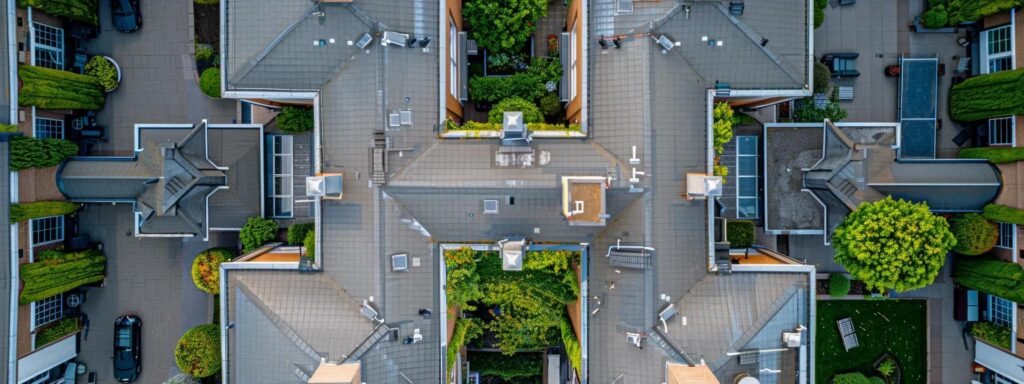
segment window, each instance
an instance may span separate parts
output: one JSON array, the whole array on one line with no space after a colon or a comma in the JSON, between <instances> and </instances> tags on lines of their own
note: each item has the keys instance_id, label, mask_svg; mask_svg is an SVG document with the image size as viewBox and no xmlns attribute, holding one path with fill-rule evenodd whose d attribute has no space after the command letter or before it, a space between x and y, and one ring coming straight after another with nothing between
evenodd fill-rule
<instances>
[{"instance_id":1,"label":"window","mask_svg":"<svg viewBox=\"0 0 1024 384\"><path fill-rule=\"evenodd\" d=\"M449 62L450 66L449 73L449 78L450 94L457 98L459 86L458 81L458 36L455 21L454 19L450 17L449 40Z\"/></svg>"},{"instance_id":2,"label":"window","mask_svg":"<svg viewBox=\"0 0 1024 384\"><path fill-rule=\"evenodd\" d=\"M1006 223L998 223L999 236L997 240L996 247L1005 248L1012 248L1013 246L1015 231L1015 225Z\"/></svg>"},{"instance_id":3,"label":"window","mask_svg":"<svg viewBox=\"0 0 1024 384\"><path fill-rule=\"evenodd\" d=\"M570 33L569 42L570 46L569 53L569 99L570 101L575 99L577 95L577 70L578 72L577 63L577 23L574 23Z\"/></svg>"},{"instance_id":4,"label":"window","mask_svg":"<svg viewBox=\"0 0 1024 384\"><path fill-rule=\"evenodd\" d=\"M1018 384L1018 383L1007 377L1001 375L993 371L990 371L991 375L991 379L990 383L993 384Z\"/></svg>"},{"instance_id":5,"label":"window","mask_svg":"<svg viewBox=\"0 0 1024 384\"><path fill-rule=\"evenodd\" d=\"M62 120L46 118L37 118L35 120L34 133L34 137L42 139L48 138L53 139L64 139L64 121Z\"/></svg>"},{"instance_id":6,"label":"window","mask_svg":"<svg viewBox=\"0 0 1024 384\"><path fill-rule=\"evenodd\" d=\"M36 246L64 241L64 216L53 216L44 218L30 220L30 228L32 235L32 246Z\"/></svg>"},{"instance_id":7,"label":"window","mask_svg":"<svg viewBox=\"0 0 1024 384\"><path fill-rule=\"evenodd\" d=\"M759 218L759 201L758 186L759 182L758 155L759 153L757 136L736 136L737 153L736 158L737 205L736 218Z\"/></svg>"},{"instance_id":8,"label":"window","mask_svg":"<svg viewBox=\"0 0 1024 384\"><path fill-rule=\"evenodd\" d=\"M1012 312L1014 308L1014 303L1008 300L995 296L989 295L989 302L988 321L1001 326L1012 326Z\"/></svg>"},{"instance_id":9,"label":"window","mask_svg":"<svg viewBox=\"0 0 1024 384\"><path fill-rule=\"evenodd\" d=\"M1006 117L1002 118L997 118L989 119L988 123L989 131L989 145L1012 145L1014 142L1014 136L1015 126L1014 117Z\"/></svg>"},{"instance_id":10,"label":"window","mask_svg":"<svg viewBox=\"0 0 1024 384\"><path fill-rule=\"evenodd\" d=\"M270 142L269 165L268 179L270 212L273 217L293 217L293 145L292 136L282 135L274 135L267 138Z\"/></svg>"},{"instance_id":11,"label":"window","mask_svg":"<svg viewBox=\"0 0 1024 384\"><path fill-rule=\"evenodd\" d=\"M63 297L61 293L56 295L42 300L37 301L33 303L33 329L63 318L62 307Z\"/></svg>"},{"instance_id":12,"label":"window","mask_svg":"<svg viewBox=\"0 0 1024 384\"><path fill-rule=\"evenodd\" d=\"M1012 59L1013 53L1011 41L1011 25L986 30L982 35L982 44L985 50L984 54L987 59L987 72L989 73L1012 69Z\"/></svg>"},{"instance_id":13,"label":"window","mask_svg":"<svg viewBox=\"0 0 1024 384\"><path fill-rule=\"evenodd\" d=\"M58 28L35 22L33 23L34 35L33 44L35 65L55 69L64 69L64 33L63 29Z\"/></svg>"}]
</instances>

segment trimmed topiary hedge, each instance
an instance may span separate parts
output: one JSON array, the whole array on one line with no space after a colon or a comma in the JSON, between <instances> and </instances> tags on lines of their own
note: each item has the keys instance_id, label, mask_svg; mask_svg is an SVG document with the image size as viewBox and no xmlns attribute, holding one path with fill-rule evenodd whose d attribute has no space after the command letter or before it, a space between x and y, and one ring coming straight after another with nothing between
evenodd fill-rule
<instances>
[{"instance_id":1,"label":"trimmed topiary hedge","mask_svg":"<svg viewBox=\"0 0 1024 384\"><path fill-rule=\"evenodd\" d=\"M1016 263L990 259L974 259L958 258L955 265L954 276L957 283L963 286L1019 303L1024 304L1024 270Z\"/></svg>"},{"instance_id":2,"label":"trimmed topiary hedge","mask_svg":"<svg viewBox=\"0 0 1024 384\"><path fill-rule=\"evenodd\" d=\"M727 240L732 248L746 248L752 246L755 240L754 227L753 222L746 220L727 220Z\"/></svg>"},{"instance_id":3,"label":"trimmed topiary hedge","mask_svg":"<svg viewBox=\"0 0 1024 384\"><path fill-rule=\"evenodd\" d=\"M45 259L35 262L20 265L20 275L23 285L19 299L20 304L26 304L51 297L78 287L82 285L98 282L104 279L106 258L101 251L93 249L68 253L58 251L51 251Z\"/></svg>"},{"instance_id":4,"label":"trimmed topiary hedge","mask_svg":"<svg viewBox=\"0 0 1024 384\"><path fill-rule=\"evenodd\" d=\"M278 129L290 133L302 133L312 131L314 127L314 113L313 109L308 107L288 106L284 106L276 118Z\"/></svg>"},{"instance_id":5,"label":"trimmed topiary hedge","mask_svg":"<svg viewBox=\"0 0 1024 384\"><path fill-rule=\"evenodd\" d=\"M22 82L22 86L19 91L19 106L35 106L42 109L61 110L67 109L74 110L99 110L103 108L105 102L104 89L96 77L42 67L21 65L18 69L19 78Z\"/></svg>"},{"instance_id":6,"label":"trimmed topiary hedge","mask_svg":"<svg viewBox=\"0 0 1024 384\"><path fill-rule=\"evenodd\" d=\"M479 76L469 78L469 91L471 100L477 102L496 103L502 100L512 97L519 97L529 100L535 100L543 95L547 92L543 79L538 76L527 73L517 73L513 75L505 77L487 77Z\"/></svg>"},{"instance_id":7,"label":"trimmed topiary hedge","mask_svg":"<svg viewBox=\"0 0 1024 384\"><path fill-rule=\"evenodd\" d=\"M991 221L1015 224L1024 225L1024 210L998 204L989 204L984 207L983 216L987 219Z\"/></svg>"},{"instance_id":8,"label":"trimmed topiary hedge","mask_svg":"<svg viewBox=\"0 0 1024 384\"><path fill-rule=\"evenodd\" d=\"M191 275L194 283L198 289L210 294L219 294L219 281L220 273L219 268L221 263L229 261L235 256L230 250L222 248L212 248L199 253L193 260L191 271Z\"/></svg>"},{"instance_id":9,"label":"trimmed topiary hedge","mask_svg":"<svg viewBox=\"0 0 1024 384\"><path fill-rule=\"evenodd\" d=\"M844 274L838 273L831 273L829 279L829 295L834 298L842 298L847 296L851 288L851 281Z\"/></svg>"},{"instance_id":10,"label":"trimmed topiary hedge","mask_svg":"<svg viewBox=\"0 0 1024 384\"><path fill-rule=\"evenodd\" d=\"M481 377L492 377L499 378L505 382L537 382L533 380L523 380L535 378L539 379L543 372L544 359L542 353L531 353L523 352L508 356L495 352L480 352L474 351L469 353L468 359L473 370L480 373Z\"/></svg>"},{"instance_id":11,"label":"trimmed topiary hedge","mask_svg":"<svg viewBox=\"0 0 1024 384\"><path fill-rule=\"evenodd\" d=\"M985 159L994 164L1000 164L1011 163L1024 160L1024 147L977 147L975 148L969 148L961 149L958 155L961 158Z\"/></svg>"},{"instance_id":12,"label":"trimmed topiary hedge","mask_svg":"<svg viewBox=\"0 0 1024 384\"><path fill-rule=\"evenodd\" d=\"M303 244L308 233L314 230L314 223L302 223L300 224L293 224L288 227L287 236L287 240L288 244L293 245L299 245Z\"/></svg>"},{"instance_id":13,"label":"trimmed topiary hedge","mask_svg":"<svg viewBox=\"0 0 1024 384\"><path fill-rule=\"evenodd\" d=\"M497 124L502 124L503 120L504 112L509 111L519 111L523 113L523 122L528 123L544 123L544 116L538 107L532 102L517 96L513 96L505 99L494 106L489 112L488 123Z\"/></svg>"},{"instance_id":14,"label":"trimmed topiary hedge","mask_svg":"<svg viewBox=\"0 0 1024 384\"><path fill-rule=\"evenodd\" d=\"M567 317L563 317L560 328L563 344L565 348L565 351L572 366L580 375L581 373L581 361L582 357L581 352L581 348L579 342L569 318Z\"/></svg>"},{"instance_id":15,"label":"trimmed topiary hedge","mask_svg":"<svg viewBox=\"0 0 1024 384\"><path fill-rule=\"evenodd\" d=\"M34 344L36 349L40 348L52 342L56 341L81 329L78 317L65 317L37 332Z\"/></svg>"},{"instance_id":16,"label":"trimmed topiary hedge","mask_svg":"<svg viewBox=\"0 0 1024 384\"><path fill-rule=\"evenodd\" d=\"M240 230L240 237L243 247L243 253L248 253L272 241L277 238L277 233L279 228L277 224L274 220L260 217L250 217Z\"/></svg>"},{"instance_id":17,"label":"trimmed topiary hedge","mask_svg":"<svg viewBox=\"0 0 1024 384\"><path fill-rule=\"evenodd\" d=\"M959 84L954 85L950 94L949 103L950 116L954 120L963 122L984 120L990 118L1024 114L1024 68L1008 71L1003 71L971 77Z\"/></svg>"},{"instance_id":18,"label":"trimmed topiary hedge","mask_svg":"<svg viewBox=\"0 0 1024 384\"><path fill-rule=\"evenodd\" d=\"M30 137L20 136L10 137L10 166L12 170L19 170L31 168L45 168L59 165L68 158L78 153L78 147L76 144L64 139L38 139Z\"/></svg>"},{"instance_id":19,"label":"trimmed topiary hedge","mask_svg":"<svg viewBox=\"0 0 1024 384\"><path fill-rule=\"evenodd\" d=\"M215 67L204 70L200 77L200 87L202 92L207 95L214 98L221 98L221 78L220 69Z\"/></svg>"},{"instance_id":20,"label":"trimmed topiary hedge","mask_svg":"<svg viewBox=\"0 0 1024 384\"><path fill-rule=\"evenodd\" d=\"M184 373L199 378L209 377L220 371L221 367L220 344L220 336L218 326L214 324L204 324L189 329L179 340L175 349L175 358L178 368Z\"/></svg>"},{"instance_id":21,"label":"trimmed topiary hedge","mask_svg":"<svg viewBox=\"0 0 1024 384\"><path fill-rule=\"evenodd\" d=\"M952 250L963 255L973 256L980 255L992 249L995 245L998 238L998 227L984 218L981 214L975 213L966 213L966 214L955 216L950 221L950 229L957 241Z\"/></svg>"},{"instance_id":22,"label":"trimmed topiary hedge","mask_svg":"<svg viewBox=\"0 0 1024 384\"><path fill-rule=\"evenodd\" d=\"M53 16L63 16L75 21L86 23L94 26L98 25L98 1L92 0L17 0L17 6L21 8L33 7Z\"/></svg>"},{"instance_id":23,"label":"trimmed topiary hedge","mask_svg":"<svg viewBox=\"0 0 1024 384\"><path fill-rule=\"evenodd\" d=\"M77 211L81 206L81 204L64 201L42 201L22 204L16 203L11 204L10 209L10 223L15 223L31 219L54 216L66 215Z\"/></svg>"}]
</instances>

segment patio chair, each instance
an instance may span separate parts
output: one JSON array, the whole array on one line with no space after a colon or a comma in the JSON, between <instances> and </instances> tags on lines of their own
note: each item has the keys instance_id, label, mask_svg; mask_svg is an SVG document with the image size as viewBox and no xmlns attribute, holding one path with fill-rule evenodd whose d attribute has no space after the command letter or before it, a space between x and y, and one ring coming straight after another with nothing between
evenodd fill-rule
<instances>
[{"instance_id":1,"label":"patio chair","mask_svg":"<svg viewBox=\"0 0 1024 384\"><path fill-rule=\"evenodd\" d=\"M854 99L854 87L850 86L839 86L838 89L838 95L837 99L843 101L849 101Z\"/></svg>"}]
</instances>

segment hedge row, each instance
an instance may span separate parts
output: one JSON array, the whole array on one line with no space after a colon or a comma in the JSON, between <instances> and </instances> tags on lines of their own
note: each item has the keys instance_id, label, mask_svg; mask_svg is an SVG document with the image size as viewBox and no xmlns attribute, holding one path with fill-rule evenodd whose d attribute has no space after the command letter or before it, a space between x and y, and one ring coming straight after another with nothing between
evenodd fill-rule
<instances>
[{"instance_id":1,"label":"hedge row","mask_svg":"<svg viewBox=\"0 0 1024 384\"><path fill-rule=\"evenodd\" d=\"M34 106L44 109L61 110L65 109L76 110L98 110L103 108L105 101L103 87L97 78L65 71L36 66L23 66L18 67L19 78L22 82L22 86L19 92L19 105L24 106Z\"/></svg>"},{"instance_id":2,"label":"hedge row","mask_svg":"<svg viewBox=\"0 0 1024 384\"><path fill-rule=\"evenodd\" d=\"M189 329L179 340L175 349L175 358L177 366L182 372L198 378L210 377L221 370L220 341L219 327L215 324L203 324Z\"/></svg>"},{"instance_id":3,"label":"hedge row","mask_svg":"<svg viewBox=\"0 0 1024 384\"><path fill-rule=\"evenodd\" d=\"M992 221L1022 225L1024 225L1024 210L998 204L989 204L984 207L983 216L987 219Z\"/></svg>"},{"instance_id":4,"label":"hedge row","mask_svg":"<svg viewBox=\"0 0 1024 384\"><path fill-rule=\"evenodd\" d=\"M19 299L20 304L25 304L51 297L78 287L82 285L101 281L104 277L106 259L101 251L93 249L83 251L59 254L41 261L21 265L20 270L21 279L24 284Z\"/></svg>"},{"instance_id":5,"label":"hedge row","mask_svg":"<svg viewBox=\"0 0 1024 384\"><path fill-rule=\"evenodd\" d=\"M958 155L961 158L985 159L994 164L1000 164L1013 163L1019 161L1024 160L1024 147L978 147L974 148L969 148L961 149Z\"/></svg>"},{"instance_id":6,"label":"hedge row","mask_svg":"<svg viewBox=\"0 0 1024 384\"><path fill-rule=\"evenodd\" d=\"M32 219L45 217L66 215L77 211L81 206L80 204L64 201L42 201L38 202L28 203L23 204L15 203L10 206L10 223L15 223Z\"/></svg>"},{"instance_id":7,"label":"hedge row","mask_svg":"<svg viewBox=\"0 0 1024 384\"><path fill-rule=\"evenodd\" d=\"M482 328L477 319L471 318L460 318L456 320L453 332L453 335L449 341L447 349L447 372L451 372L457 359L456 357L461 349L468 341L481 335L482 333Z\"/></svg>"},{"instance_id":8,"label":"hedge row","mask_svg":"<svg viewBox=\"0 0 1024 384\"><path fill-rule=\"evenodd\" d=\"M543 355L539 353L517 353L511 356L506 356L496 352L473 352L469 354L469 359L473 371L478 372L484 377L495 377L507 381L519 382L521 380L529 378L539 378L543 373Z\"/></svg>"},{"instance_id":9,"label":"hedge row","mask_svg":"<svg viewBox=\"0 0 1024 384\"><path fill-rule=\"evenodd\" d=\"M997 72L972 77L952 87L949 104L951 119L958 121L976 121L990 118L1024 114L1024 68L1015 70Z\"/></svg>"},{"instance_id":10,"label":"hedge row","mask_svg":"<svg viewBox=\"0 0 1024 384\"><path fill-rule=\"evenodd\" d=\"M1020 0L929 0L930 7L922 16L924 26L930 28L938 28L957 25L961 23L978 21L987 16L992 15L1024 5L1024 1Z\"/></svg>"},{"instance_id":11,"label":"hedge row","mask_svg":"<svg viewBox=\"0 0 1024 384\"><path fill-rule=\"evenodd\" d=\"M447 131L502 131L502 123L489 123L473 121L466 121L460 125L450 120L446 121ZM580 132L582 127L578 124L567 124L529 123L526 128L531 131L563 131Z\"/></svg>"},{"instance_id":12,"label":"hedge row","mask_svg":"<svg viewBox=\"0 0 1024 384\"><path fill-rule=\"evenodd\" d=\"M471 99L477 102L496 103L511 97L520 97L529 100L535 100L542 96L547 92L544 81L537 76L527 73L517 73L513 75L505 77L486 77L480 76L469 78L469 91Z\"/></svg>"},{"instance_id":13,"label":"hedge row","mask_svg":"<svg viewBox=\"0 0 1024 384\"><path fill-rule=\"evenodd\" d=\"M305 249L305 257L312 259L314 259L316 251L315 235L315 231L309 231L306 235L303 241L303 245Z\"/></svg>"},{"instance_id":14,"label":"hedge row","mask_svg":"<svg viewBox=\"0 0 1024 384\"><path fill-rule=\"evenodd\" d=\"M10 138L10 166L11 170L20 170L30 168L44 168L58 165L68 158L78 153L78 147L75 143L62 139L42 139L20 136L16 136Z\"/></svg>"},{"instance_id":15,"label":"hedge row","mask_svg":"<svg viewBox=\"0 0 1024 384\"><path fill-rule=\"evenodd\" d=\"M200 253L194 258L191 270L191 276L197 288L209 294L219 294L219 290L220 264L231 260L235 255L230 250L223 248L211 248Z\"/></svg>"},{"instance_id":16,"label":"hedge row","mask_svg":"<svg viewBox=\"0 0 1024 384\"><path fill-rule=\"evenodd\" d=\"M571 364L576 371L581 374L581 360L582 358L580 345L571 323L568 317L563 317L560 328L563 344Z\"/></svg>"},{"instance_id":17,"label":"hedge row","mask_svg":"<svg viewBox=\"0 0 1024 384\"><path fill-rule=\"evenodd\" d=\"M98 2L94 0L17 0L18 7L23 8L31 7L36 8L54 16L61 16L66 17L72 20L83 22L92 25L98 25Z\"/></svg>"},{"instance_id":18,"label":"hedge row","mask_svg":"<svg viewBox=\"0 0 1024 384\"><path fill-rule=\"evenodd\" d=\"M36 349L80 330L79 317L65 317L52 324L38 332L34 344Z\"/></svg>"},{"instance_id":19,"label":"hedge row","mask_svg":"<svg viewBox=\"0 0 1024 384\"><path fill-rule=\"evenodd\" d=\"M1024 303L1024 270L1016 263L990 259L961 259L957 260L955 267L954 276L957 282L963 286L1019 303Z\"/></svg>"}]
</instances>

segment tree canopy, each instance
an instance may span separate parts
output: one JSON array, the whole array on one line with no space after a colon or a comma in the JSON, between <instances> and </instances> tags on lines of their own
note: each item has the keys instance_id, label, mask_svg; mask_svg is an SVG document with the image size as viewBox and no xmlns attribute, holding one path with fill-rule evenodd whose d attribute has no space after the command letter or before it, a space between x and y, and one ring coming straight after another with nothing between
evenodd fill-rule
<instances>
[{"instance_id":1,"label":"tree canopy","mask_svg":"<svg viewBox=\"0 0 1024 384\"><path fill-rule=\"evenodd\" d=\"M468 0L463 6L462 11L463 15L472 28L472 36L478 43L480 47L488 49L493 53L505 51L513 51L522 47L535 30L535 23L538 19L546 16L548 0Z\"/></svg>"},{"instance_id":2,"label":"tree canopy","mask_svg":"<svg viewBox=\"0 0 1024 384\"><path fill-rule=\"evenodd\" d=\"M945 219L930 212L927 204L910 202L887 197L880 201L863 204L849 215L836 230L832 238L836 262L844 266L855 279L863 281L870 290L892 290L902 292L923 287L932 283L943 265L947 252L957 243Z\"/></svg>"}]
</instances>

